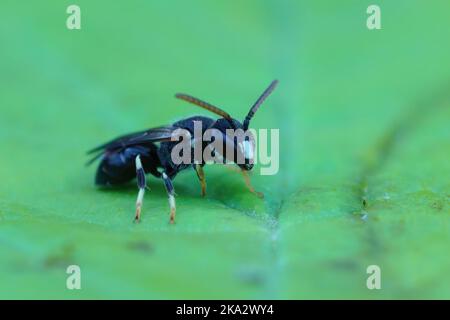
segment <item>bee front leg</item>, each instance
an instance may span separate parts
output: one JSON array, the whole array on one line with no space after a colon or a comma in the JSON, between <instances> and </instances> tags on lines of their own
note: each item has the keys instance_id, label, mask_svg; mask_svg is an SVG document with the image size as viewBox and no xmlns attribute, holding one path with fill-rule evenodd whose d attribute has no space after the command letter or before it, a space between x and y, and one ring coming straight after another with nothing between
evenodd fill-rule
<instances>
[{"instance_id":1,"label":"bee front leg","mask_svg":"<svg viewBox=\"0 0 450 320\"><path fill-rule=\"evenodd\" d=\"M206 194L206 181L204 173L203 168L201 165L197 164L196 163L194 169L195 167L196 172L201 184L201 194L203 198Z\"/></svg>"},{"instance_id":2,"label":"bee front leg","mask_svg":"<svg viewBox=\"0 0 450 320\"><path fill-rule=\"evenodd\" d=\"M162 174L162 178L164 182L165 187L168 194L169 205L170 209L170 222L172 225L175 221L176 210L175 195L175 191L171 180L164 171Z\"/></svg>"},{"instance_id":3,"label":"bee front leg","mask_svg":"<svg viewBox=\"0 0 450 320\"><path fill-rule=\"evenodd\" d=\"M138 222L140 221L141 209L142 209L143 199L145 194L146 184L146 179L145 172L142 166L140 155L138 155L135 159L136 171L137 179L137 183L139 190L136 202L136 208L135 221Z\"/></svg>"},{"instance_id":4,"label":"bee front leg","mask_svg":"<svg viewBox=\"0 0 450 320\"><path fill-rule=\"evenodd\" d=\"M241 170L241 172L244 178L246 185L250 192L254 194L258 197L262 199L263 197L264 199L264 194L261 192L256 191L251 184L250 178L248 172L244 170Z\"/></svg>"}]
</instances>

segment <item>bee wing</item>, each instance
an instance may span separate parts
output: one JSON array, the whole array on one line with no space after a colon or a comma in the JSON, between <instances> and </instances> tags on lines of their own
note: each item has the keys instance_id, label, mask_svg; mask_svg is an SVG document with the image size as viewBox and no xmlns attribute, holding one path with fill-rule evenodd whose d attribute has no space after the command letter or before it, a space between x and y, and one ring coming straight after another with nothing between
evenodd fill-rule
<instances>
[{"instance_id":1,"label":"bee wing","mask_svg":"<svg viewBox=\"0 0 450 320\"><path fill-rule=\"evenodd\" d=\"M153 128L147 130L133 133L121 136L114 139L106 143L96 147L88 151L87 154L91 154L98 153L93 159L88 162L89 164L95 161L105 151L109 151L116 150L143 143L148 142L153 142L170 141L172 134L177 128L172 126L163 126L159 127Z\"/></svg>"}]
</instances>

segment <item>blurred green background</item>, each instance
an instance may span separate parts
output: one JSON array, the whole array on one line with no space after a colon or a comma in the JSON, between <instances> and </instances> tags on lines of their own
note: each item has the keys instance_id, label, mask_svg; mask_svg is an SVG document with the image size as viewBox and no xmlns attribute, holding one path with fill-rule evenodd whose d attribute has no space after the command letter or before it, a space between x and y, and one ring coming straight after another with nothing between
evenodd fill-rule
<instances>
[{"instance_id":1,"label":"blurred green background","mask_svg":"<svg viewBox=\"0 0 450 320\"><path fill-rule=\"evenodd\" d=\"M142 1L39 1L33 2L1 0L0 13L0 298L148 298L153 299L192 298L260 298L264 299L343 298L450 298L450 180L450 1L330 1ZM248 193L240 175L218 166L205 168L208 185L207 197L203 200L194 170L179 175L175 181L178 208L176 226L169 225L167 196L161 182L149 177L151 191L146 194L142 223L132 224L136 187L134 182L117 190L101 191L93 185L95 166L84 168L86 150L118 135L168 123L188 115L209 113L174 99L174 92L186 92L221 106L238 119L242 119L256 98L274 77L280 80L279 87L259 110L252 124L256 128L280 128L280 172L273 176L259 176L257 167L252 177L254 186L267 195L263 201ZM80 265L82 290L66 290L66 268L72 264ZM66 29L66 6L75 3L81 7L81 30ZM368 31L366 8L374 3L381 7L382 30ZM375 264L381 267L381 290L366 289L366 267Z\"/></svg>"}]
</instances>

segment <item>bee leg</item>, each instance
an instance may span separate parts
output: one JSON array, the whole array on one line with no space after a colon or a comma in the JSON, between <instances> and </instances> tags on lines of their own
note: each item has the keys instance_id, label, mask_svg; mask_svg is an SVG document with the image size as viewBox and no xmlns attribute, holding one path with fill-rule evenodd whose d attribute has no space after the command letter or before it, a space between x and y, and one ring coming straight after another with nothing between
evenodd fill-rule
<instances>
[{"instance_id":1,"label":"bee leg","mask_svg":"<svg viewBox=\"0 0 450 320\"><path fill-rule=\"evenodd\" d=\"M145 172L142 166L141 160L140 159L140 155L137 155L135 159L136 171L137 179L137 183L139 190L136 202L136 208L135 221L138 222L140 221L141 210L146 187L146 179Z\"/></svg>"},{"instance_id":2,"label":"bee leg","mask_svg":"<svg viewBox=\"0 0 450 320\"><path fill-rule=\"evenodd\" d=\"M170 209L170 222L172 225L175 221L176 207L175 200L175 196L174 198L175 193L173 185L171 180L164 171L162 174L162 178L164 182L165 187L168 194L168 197Z\"/></svg>"},{"instance_id":3,"label":"bee leg","mask_svg":"<svg viewBox=\"0 0 450 320\"><path fill-rule=\"evenodd\" d=\"M197 164L196 163L194 169L195 167L196 172L201 184L201 194L203 198L206 194L206 181L204 173L203 168L201 165Z\"/></svg>"},{"instance_id":4,"label":"bee leg","mask_svg":"<svg viewBox=\"0 0 450 320\"><path fill-rule=\"evenodd\" d=\"M260 198L264 198L264 194L255 190L251 184L250 178L248 172L243 170L241 170L242 176L243 174L244 180L245 182L247 187L251 193L255 194L256 196Z\"/></svg>"}]
</instances>

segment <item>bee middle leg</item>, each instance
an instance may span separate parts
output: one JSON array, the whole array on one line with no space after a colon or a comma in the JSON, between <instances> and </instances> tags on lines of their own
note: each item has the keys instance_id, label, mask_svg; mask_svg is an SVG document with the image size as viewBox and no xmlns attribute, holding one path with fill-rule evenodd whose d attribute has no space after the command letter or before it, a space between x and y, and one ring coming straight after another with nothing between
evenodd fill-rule
<instances>
[{"instance_id":1,"label":"bee middle leg","mask_svg":"<svg viewBox=\"0 0 450 320\"><path fill-rule=\"evenodd\" d=\"M201 165L197 164L196 163L194 169L195 167L196 172L201 184L201 194L203 198L206 194L206 181L204 173L203 168Z\"/></svg>"},{"instance_id":2,"label":"bee middle leg","mask_svg":"<svg viewBox=\"0 0 450 320\"><path fill-rule=\"evenodd\" d=\"M162 178L164 182L165 187L168 194L169 203L170 211L170 222L172 225L175 221L176 210L175 195L175 191L171 180L164 171L162 174Z\"/></svg>"}]
</instances>

